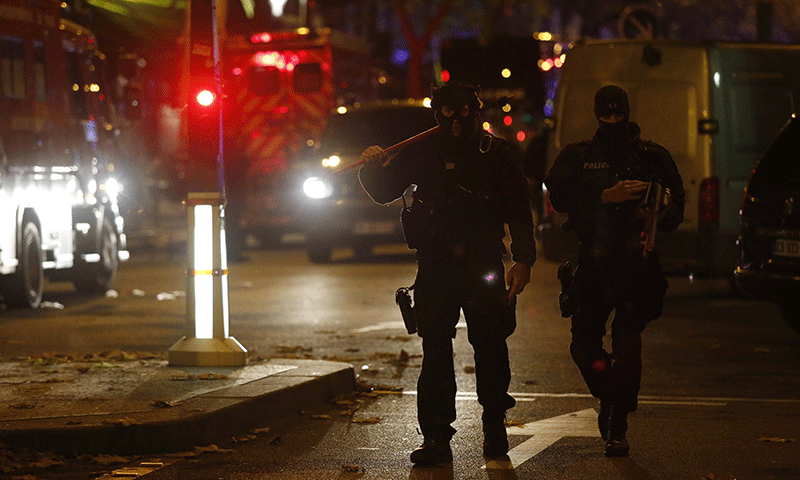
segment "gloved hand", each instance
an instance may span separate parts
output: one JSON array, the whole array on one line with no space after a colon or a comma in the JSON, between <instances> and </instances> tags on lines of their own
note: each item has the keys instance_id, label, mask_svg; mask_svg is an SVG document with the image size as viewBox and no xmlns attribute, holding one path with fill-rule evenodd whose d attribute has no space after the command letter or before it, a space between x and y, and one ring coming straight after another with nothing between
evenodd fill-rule
<instances>
[{"instance_id":1,"label":"gloved hand","mask_svg":"<svg viewBox=\"0 0 800 480\"><path fill-rule=\"evenodd\" d=\"M380 146L375 145L369 147L362 153L360 158L364 166L369 167L374 167L379 166L384 164L387 159L388 155Z\"/></svg>"},{"instance_id":2,"label":"gloved hand","mask_svg":"<svg viewBox=\"0 0 800 480\"><path fill-rule=\"evenodd\" d=\"M507 273L506 282L509 288L509 294L508 298L510 302L514 297L523 291L525 287L530 281L530 271L531 267L522 263L514 263Z\"/></svg>"}]
</instances>

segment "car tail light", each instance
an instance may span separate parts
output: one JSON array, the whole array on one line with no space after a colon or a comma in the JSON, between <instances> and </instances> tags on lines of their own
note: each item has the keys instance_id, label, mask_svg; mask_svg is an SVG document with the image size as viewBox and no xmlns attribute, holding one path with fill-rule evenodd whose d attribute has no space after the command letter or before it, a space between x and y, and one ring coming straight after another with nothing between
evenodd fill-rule
<instances>
[{"instance_id":1,"label":"car tail light","mask_svg":"<svg viewBox=\"0 0 800 480\"><path fill-rule=\"evenodd\" d=\"M718 177L708 177L701 182L699 194L699 218L700 222L718 223L720 214L720 182Z\"/></svg>"}]
</instances>

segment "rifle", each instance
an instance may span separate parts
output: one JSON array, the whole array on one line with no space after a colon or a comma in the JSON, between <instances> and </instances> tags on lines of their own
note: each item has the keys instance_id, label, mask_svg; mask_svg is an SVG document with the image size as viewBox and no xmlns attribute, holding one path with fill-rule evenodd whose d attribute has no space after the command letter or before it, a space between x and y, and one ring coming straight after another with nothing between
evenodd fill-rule
<instances>
[{"instance_id":1,"label":"rifle","mask_svg":"<svg viewBox=\"0 0 800 480\"><path fill-rule=\"evenodd\" d=\"M653 250L657 228L657 223L660 210L667 205L669 199L660 183L651 180L648 185L643 201L642 205L646 210L645 222L640 237L641 244L643 245L643 256L647 256L648 253Z\"/></svg>"}]
</instances>

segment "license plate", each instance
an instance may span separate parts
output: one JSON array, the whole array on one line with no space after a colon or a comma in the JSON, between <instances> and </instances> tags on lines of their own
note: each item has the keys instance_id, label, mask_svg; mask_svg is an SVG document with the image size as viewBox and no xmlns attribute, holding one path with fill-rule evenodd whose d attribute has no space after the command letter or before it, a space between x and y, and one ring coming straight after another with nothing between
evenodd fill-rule
<instances>
[{"instance_id":1,"label":"license plate","mask_svg":"<svg viewBox=\"0 0 800 480\"><path fill-rule=\"evenodd\" d=\"M800 241L782 239L778 238L775 243L775 246L773 250L773 254L780 256L796 257L800 258Z\"/></svg>"},{"instance_id":2,"label":"license plate","mask_svg":"<svg viewBox=\"0 0 800 480\"><path fill-rule=\"evenodd\" d=\"M375 222L357 222L354 227L354 234L359 235L384 235L393 233L395 229L395 222L389 221L379 221Z\"/></svg>"}]
</instances>

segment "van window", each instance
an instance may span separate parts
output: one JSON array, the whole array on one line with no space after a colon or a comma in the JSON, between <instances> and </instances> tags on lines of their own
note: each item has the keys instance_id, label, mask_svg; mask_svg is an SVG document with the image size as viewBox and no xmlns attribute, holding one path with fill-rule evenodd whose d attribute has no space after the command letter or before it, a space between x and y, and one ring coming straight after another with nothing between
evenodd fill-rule
<instances>
[{"instance_id":1,"label":"van window","mask_svg":"<svg viewBox=\"0 0 800 480\"><path fill-rule=\"evenodd\" d=\"M695 87L691 83L661 82L647 82L639 85L633 92L629 92L630 102L636 107L631 119L641 126L643 139L652 140L667 149L673 157L683 158L694 155L697 138L697 93Z\"/></svg>"},{"instance_id":2,"label":"van window","mask_svg":"<svg viewBox=\"0 0 800 480\"><path fill-rule=\"evenodd\" d=\"M786 119L791 114L792 100L791 90L785 86L768 83L744 82L731 85L730 92L730 110L733 114L733 123L731 133L731 142L738 150L757 153L763 152L784 124Z\"/></svg>"},{"instance_id":3,"label":"van window","mask_svg":"<svg viewBox=\"0 0 800 480\"><path fill-rule=\"evenodd\" d=\"M276 67L268 66L257 66L250 69L248 75L248 79L250 91L257 95L264 96L277 94L280 87L280 75L279 71Z\"/></svg>"},{"instance_id":4,"label":"van window","mask_svg":"<svg viewBox=\"0 0 800 480\"><path fill-rule=\"evenodd\" d=\"M22 99L26 97L25 76L25 57L24 44L23 40L15 38L2 38L2 79L4 95L9 98L13 98Z\"/></svg>"},{"instance_id":5,"label":"van window","mask_svg":"<svg viewBox=\"0 0 800 480\"><path fill-rule=\"evenodd\" d=\"M319 91L323 85L323 74L321 66L319 63L304 63L302 64L298 64L294 69L294 75L293 80L294 90L299 93L311 93Z\"/></svg>"}]
</instances>

